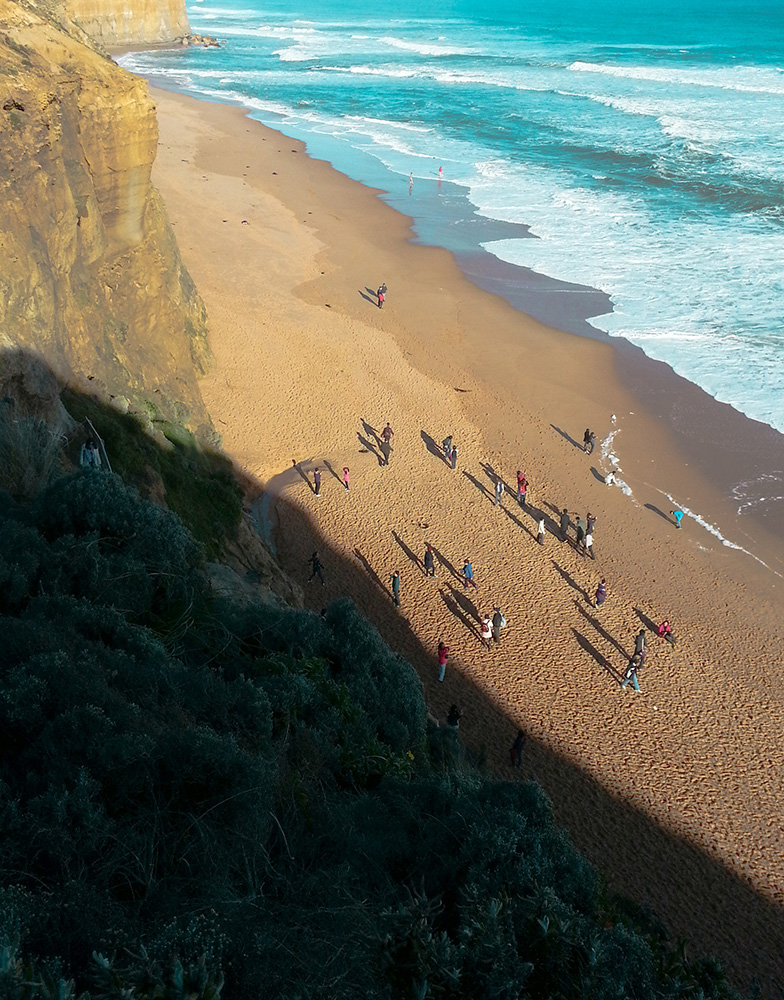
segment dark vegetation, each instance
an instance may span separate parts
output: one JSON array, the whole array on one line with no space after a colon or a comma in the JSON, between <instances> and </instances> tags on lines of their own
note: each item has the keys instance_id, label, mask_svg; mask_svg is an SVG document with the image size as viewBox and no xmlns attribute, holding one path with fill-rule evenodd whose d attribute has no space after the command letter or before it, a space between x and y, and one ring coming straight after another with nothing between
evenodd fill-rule
<instances>
[{"instance_id":1,"label":"dark vegetation","mask_svg":"<svg viewBox=\"0 0 784 1000\"><path fill-rule=\"evenodd\" d=\"M176 515L140 497L118 475L95 471L59 474L32 498L0 497L0 997L23 1000L76 998L353 998L469 997L526 1000L728 998L734 995L712 961L688 962L649 916L608 894L599 878L554 824L548 801L535 783L491 781L469 761L454 730L429 723L419 678L347 600L334 603L321 615L270 603L233 604L213 594L202 571L204 548ZM202 540L215 513L194 512L205 492L188 495L188 476L202 460L186 441L163 451L121 416L114 425L100 422L115 467L131 480L152 463L167 484L167 497Z\"/></svg>"}]
</instances>

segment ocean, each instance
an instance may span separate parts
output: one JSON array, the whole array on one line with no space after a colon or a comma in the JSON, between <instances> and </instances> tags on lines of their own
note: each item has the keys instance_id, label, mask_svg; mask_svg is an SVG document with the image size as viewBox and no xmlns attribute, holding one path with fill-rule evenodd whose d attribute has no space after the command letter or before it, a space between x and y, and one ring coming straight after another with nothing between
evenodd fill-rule
<instances>
[{"instance_id":1,"label":"ocean","mask_svg":"<svg viewBox=\"0 0 784 1000\"><path fill-rule=\"evenodd\" d=\"M596 0L553 0L545 4L456 0L400 0L382 13L342 0L272 2L207 0L188 6L192 29L226 41L220 49L162 50L124 55L119 62L163 87L250 108L254 118L306 143L308 152L357 180L380 189L391 204L412 216L417 239L454 250L459 259L497 261L507 287L527 285L530 271L558 280L552 287L564 300L582 289L593 289L590 329L597 336L624 337L718 399L784 432L784 6L781 1L750 4L744 0ZM586 318L548 307L537 317L580 333ZM541 296L515 302L535 316Z\"/></svg>"}]
</instances>

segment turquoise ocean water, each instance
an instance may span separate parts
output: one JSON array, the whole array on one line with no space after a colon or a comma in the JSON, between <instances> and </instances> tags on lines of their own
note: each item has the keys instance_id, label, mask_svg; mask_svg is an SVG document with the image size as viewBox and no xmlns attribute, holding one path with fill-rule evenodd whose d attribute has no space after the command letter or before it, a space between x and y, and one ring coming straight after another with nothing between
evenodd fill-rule
<instances>
[{"instance_id":1,"label":"turquoise ocean water","mask_svg":"<svg viewBox=\"0 0 784 1000\"><path fill-rule=\"evenodd\" d=\"M735 0L555 1L533 4L471 0L403 0L382 11L342 0L207 0L188 6L193 30L226 39L221 50L159 51L126 55L121 64L163 86L250 108L266 124L305 141L311 154L328 160L346 174L389 193L388 201L413 216L419 239L468 253L473 239L499 260L607 293L613 311L590 319L595 329L626 338L724 402L784 432L784 2ZM476 215L529 228L476 224Z\"/></svg>"}]
</instances>

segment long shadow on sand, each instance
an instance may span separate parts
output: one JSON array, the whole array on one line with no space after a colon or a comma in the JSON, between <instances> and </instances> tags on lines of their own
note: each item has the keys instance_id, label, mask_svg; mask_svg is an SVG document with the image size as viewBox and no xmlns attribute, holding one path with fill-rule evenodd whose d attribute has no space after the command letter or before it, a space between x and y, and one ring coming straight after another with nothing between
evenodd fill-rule
<instances>
[{"instance_id":1,"label":"long shadow on sand","mask_svg":"<svg viewBox=\"0 0 784 1000\"><path fill-rule=\"evenodd\" d=\"M458 595L454 588L450 588L450 594L443 589L439 589L439 594L447 608L458 621L470 632L477 638L481 640L480 632L470 614L463 610L455 598L462 595Z\"/></svg>"},{"instance_id":2,"label":"long shadow on sand","mask_svg":"<svg viewBox=\"0 0 784 1000\"><path fill-rule=\"evenodd\" d=\"M623 679L622 675L612 667L606 659L587 638L574 628L571 629L579 646L592 657L599 666L620 685Z\"/></svg>"},{"instance_id":3,"label":"long shadow on sand","mask_svg":"<svg viewBox=\"0 0 784 1000\"><path fill-rule=\"evenodd\" d=\"M605 478L599 471L595 466L592 466L590 471L596 480L601 483L605 485Z\"/></svg>"},{"instance_id":4,"label":"long shadow on sand","mask_svg":"<svg viewBox=\"0 0 784 1000\"><path fill-rule=\"evenodd\" d=\"M550 427L563 438L575 447L583 451L583 445L578 442L565 431L559 427L551 423Z\"/></svg>"},{"instance_id":5,"label":"long shadow on sand","mask_svg":"<svg viewBox=\"0 0 784 1000\"><path fill-rule=\"evenodd\" d=\"M494 498L491 492L473 475L465 470L463 470L463 475L488 499L492 502Z\"/></svg>"},{"instance_id":6,"label":"long shadow on sand","mask_svg":"<svg viewBox=\"0 0 784 1000\"><path fill-rule=\"evenodd\" d=\"M420 559L413 551L403 540L397 532L393 530L392 533L393 538L409 560L416 568L421 569L424 573L424 568Z\"/></svg>"},{"instance_id":7,"label":"long shadow on sand","mask_svg":"<svg viewBox=\"0 0 784 1000\"><path fill-rule=\"evenodd\" d=\"M644 504L645 508L657 514L665 520L668 524L673 525L677 525L674 519L673 519L653 504L648 503Z\"/></svg>"},{"instance_id":8,"label":"long shadow on sand","mask_svg":"<svg viewBox=\"0 0 784 1000\"><path fill-rule=\"evenodd\" d=\"M600 623L596 617L588 613L579 601L575 600L574 603L576 608L586 621L601 635L604 640L615 648L621 656L628 660L629 655L617 639L608 632Z\"/></svg>"},{"instance_id":9,"label":"long shadow on sand","mask_svg":"<svg viewBox=\"0 0 784 1000\"><path fill-rule=\"evenodd\" d=\"M438 445L434 439L423 429L420 432L422 440L427 448L428 452L439 459L448 466L452 465L445 455L442 447Z\"/></svg>"},{"instance_id":10,"label":"long shadow on sand","mask_svg":"<svg viewBox=\"0 0 784 1000\"><path fill-rule=\"evenodd\" d=\"M554 560L551 560L554 567L565 582L573 589L583 597L586 603L590 604L592 599L585 589L580 586L569 573L568 571L563 568Z\"/></svg>"}]
</instances>

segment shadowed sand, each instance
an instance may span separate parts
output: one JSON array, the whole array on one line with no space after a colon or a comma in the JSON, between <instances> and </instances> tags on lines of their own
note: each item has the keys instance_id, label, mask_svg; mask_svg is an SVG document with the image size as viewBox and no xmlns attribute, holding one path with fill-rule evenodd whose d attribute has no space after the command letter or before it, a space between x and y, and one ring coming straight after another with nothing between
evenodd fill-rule
<instances>
[{"instance_id":1,"label":"shadowed sand","mask_svg":"<svg viewBox=\"0 0 784 1000\"><path fill-rule=\"evenodd\" d=\"M408 222L363 188L305 156L301 145L246 119L240 111L157 91L162 139L154 179L165 196L183 257L209 309L214 364L200 386L227 453L274 497L277 549L284 566L304 583L313 547L322 549L327 587L311 585L313 606L348 592L421 674L431 711L442 719L452 701L466 709L460 730L505 775L513 729L522 724L533 738L526 771L542 782L578 845L604 870L612 886L653 907L676 933L721 956L744 986L756 975L769 993L782 978L784 845L780 822L784 699L779 682L782 543L763 523L742 523L712 478L689 466L688 452L617 378L624 366L611 345L550 330L465 280L446 251L410 245ZM675 649L651 636L640 695L618 685L638 629L664 617L673 621L679 640ZM593 562L553 535L562 508L597 515ZM600 447L589 457L577 447L588 424L603 442L610 433L633 497L600 481L610 464ZM680 532L668 521L669 492L773 568L727 546L687 517ZM499 605L509 620L499 649L484 650L476 617ZM491 503L494 475L513 488L518 467L530 482L525 510L508 491L497 508ZM445 683L438 685L435 649L442 636L453 652ZM291 467L294 460L307 475L318 464L325 470L320 499ZM389 419L395 432L389 467L380 466L380 430ZM460 450L454 473L440 455L440 441L451 433ZM425 579L421 562L427 542L436 550L437 579ZM459 572L469 556L479 589L465 592ZM393 607L387 580L400 569L402 608ZM588 603L604 575L609 599L599 612ZM368 293L383 281L390 287L383 311ZM540 510L549 529L544 547L534 541ZM350 493L328 471L351 467Z\"/></svg>"}]
</instances>

